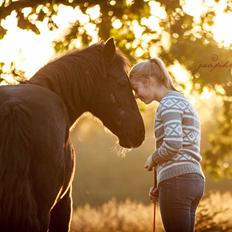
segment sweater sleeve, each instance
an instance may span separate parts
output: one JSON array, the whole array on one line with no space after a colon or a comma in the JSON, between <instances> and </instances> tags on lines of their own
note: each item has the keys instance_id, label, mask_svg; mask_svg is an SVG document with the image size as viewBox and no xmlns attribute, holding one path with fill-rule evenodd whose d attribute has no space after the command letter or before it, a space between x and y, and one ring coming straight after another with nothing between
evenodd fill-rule
<instances>
[{"instance_id":1,"label":"sweater sleeve","mask_svg":"<svg viewBox=\"0 0 232 232\"><path fill-rule=\"evenodd\" d=\"M178 106L178 102L174 101L173 103L171 99L168 99L166 105L164 101L160 106L160 113L161 123L163 124L164 130L164 135L163 140L159 148L154 152L152 157L154 162L158 164L166 162L173 158L179 151L182 147L183 138L182 125L183 110L179 107ZM171 102L173 104L168 104Z\"/></svg>"}]
</instances>

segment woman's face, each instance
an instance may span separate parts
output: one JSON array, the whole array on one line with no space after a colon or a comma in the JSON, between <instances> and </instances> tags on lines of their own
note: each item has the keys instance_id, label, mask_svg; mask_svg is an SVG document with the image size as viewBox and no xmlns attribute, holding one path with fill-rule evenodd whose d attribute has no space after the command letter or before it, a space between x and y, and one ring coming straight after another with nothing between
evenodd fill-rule
<instances>
[{"instance_id":1,"label":"woman's face","mask_svg":"<svg viewBox=\"0 0 232 232\"><path fill-rule=\"evenodd\" d=\"M151 77L142 78L138 78L134 77L136 78L131 78L130 80L133 91L134 89L135 94L135 98L138 98L142 101L147 104L151 103L154 99L155 101L155 90L157 87L156 83L155 78Z\"/></svg>"}]
</instances>

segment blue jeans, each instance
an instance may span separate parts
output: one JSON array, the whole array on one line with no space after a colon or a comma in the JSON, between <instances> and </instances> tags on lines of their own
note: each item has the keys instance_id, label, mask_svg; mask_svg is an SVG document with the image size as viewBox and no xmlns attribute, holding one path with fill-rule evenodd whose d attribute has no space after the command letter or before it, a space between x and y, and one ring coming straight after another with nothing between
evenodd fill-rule
<instances>
[{"instance_id":1,"label":"blue jeans","mask_svg":"<svg viewBox=\"0 0 232 232\"><path fill-rule=\"evenodd\" d=\"M175 177L162 181L159 185L159 202L161 215L164 227L166 232L194 232L195 218L195 213L198 205L203 195L205 186L203 178L198 174L194 173L190 173Z\"/></svg>"}]
</instances>

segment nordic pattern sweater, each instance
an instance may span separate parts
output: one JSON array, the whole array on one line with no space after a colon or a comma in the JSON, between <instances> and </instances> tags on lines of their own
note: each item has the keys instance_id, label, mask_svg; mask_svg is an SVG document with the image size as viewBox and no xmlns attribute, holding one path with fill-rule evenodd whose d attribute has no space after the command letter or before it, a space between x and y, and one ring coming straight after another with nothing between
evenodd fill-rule
<instances>
[{"instance_id":1,"label":"nordic pattern sweater","mask_svg":"<svg viewBox=\"0 0 232 232\"><path fill-rule=\"evenodd\" d=\"M155 126L156 148L155 152L153 154L153 160L157 165L156 169L157 175L157 184L167 179L187 173L198 173L205 179L200 163L202 159L200 151L200 123L198 114L188 100L182 93L175 91L169 91L161 100L155 115Z\"/></svg>"}]
</instances>

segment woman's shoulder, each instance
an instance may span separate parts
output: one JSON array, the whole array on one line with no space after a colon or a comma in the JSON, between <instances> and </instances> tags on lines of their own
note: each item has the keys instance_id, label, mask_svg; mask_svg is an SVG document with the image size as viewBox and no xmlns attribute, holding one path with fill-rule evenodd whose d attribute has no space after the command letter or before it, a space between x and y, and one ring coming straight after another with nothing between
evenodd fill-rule
<instances>
[{"instance_id":1,"label":"woman's shoulder","mask_svg":"<svg viewBox=\"0 0 232 232\"><path fill-rule=\"evenodd\" d=\"M159 108L159 112L170 109L182 111L184 113L189 114L193 114L198 115L197 110L196 112L195 108L188 97L187 97L181 92L176 91L172 90L174 91L169 91L168 94L166 94L165 98L164 96L160 102Z\"/></svg>"},{"instance_id":2,"label":"woman's shoulder","mask_svg":"<svg viewBox=\"0 0 232 232\"><path fill-rule=\"evenodd\" d=\"M164 96L160 102L159 109L159 113L166 110L175 110L183 112L187 111L185 110L191 108L192 108L189 99L181 92L176 91L172 90L173 91L170 91Z\"/></svg>"}]
</instances>

